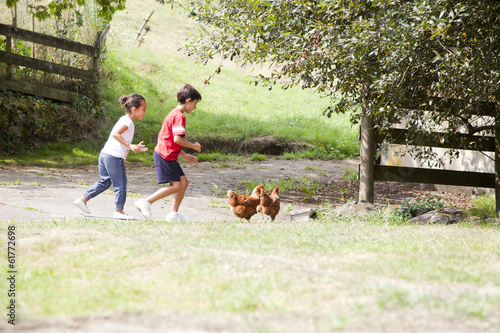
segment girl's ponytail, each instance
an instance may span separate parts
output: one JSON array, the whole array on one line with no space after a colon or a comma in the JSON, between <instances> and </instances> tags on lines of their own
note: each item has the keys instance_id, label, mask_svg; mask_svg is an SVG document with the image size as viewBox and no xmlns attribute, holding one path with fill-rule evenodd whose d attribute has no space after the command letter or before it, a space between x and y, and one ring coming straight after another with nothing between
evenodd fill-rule
<instances>
[{"instance_id":1,"label":"girl's ponytail","mask_svg":"<svg viewBox=\"0 0 500 333\"><path fill-rule=\"evenodd\" d=\"M132 107L139 108L145 99L143 96L133 93L135 94L121 96L119 100L121 104L121 106L126 108L127 113L131 113Z\"/></svg>"}]
</instances>

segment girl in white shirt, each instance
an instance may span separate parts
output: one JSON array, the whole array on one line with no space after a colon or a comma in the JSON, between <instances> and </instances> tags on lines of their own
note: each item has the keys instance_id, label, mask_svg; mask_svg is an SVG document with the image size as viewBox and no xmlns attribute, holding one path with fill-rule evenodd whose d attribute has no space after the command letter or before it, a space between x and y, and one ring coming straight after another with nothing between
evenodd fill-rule
<instances>
[{"instance_id":1,"label":"girl in white shirt","mask_svg":"<svg viewBox=\"0 0 500 333\"><path fill-rule=\"evenodd\" d=\"M146 112L147 104L145 98L138 94L130 94L132 95L120 97L121 106L126 108L126 115L122 116L114 126L105 145L100 153L99 160L99 175L101 179L97 181L85 192L83 196L75 200L74 204L87 214L91 214L86 202L106 190L112 185L115 196L115 210L113 218L124 220L132 220L136 218L127 214L123 210L126 199L127 187L127 178L124 162L130 150L134 152L147 151L148 147L144 146L142 141L137 145L132 144L135 128L133 120L137 119L142 120Z\"/></svg>"}]
</instances>

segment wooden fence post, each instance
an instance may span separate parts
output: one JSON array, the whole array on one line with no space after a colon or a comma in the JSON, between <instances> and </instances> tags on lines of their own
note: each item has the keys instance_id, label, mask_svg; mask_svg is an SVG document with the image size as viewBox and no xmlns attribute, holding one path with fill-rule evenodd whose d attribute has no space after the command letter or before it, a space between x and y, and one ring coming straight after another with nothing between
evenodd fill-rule
<instances>
[{"instance_id":1,"label":"wooden fence post","mask_svg":"<svg viewBox=\"0 0 500 333\"><path fill-rule=\"evenodd\" d=\"M12 25L13 27L17 27L17 1L14 6L13 13L12 21ZM13 52L16 53L16 46L17 42L16 38L14 38L12 39L13 45Z\"/></svg>"},{"instance_id":2,"label":"wooden fence post","mask_svg":"<svg viewBox=\"0 0 500 333\"><path fill-rule=\"evenodd\" d=\"M6 40L5 52L9 54L12 52L12 39L11 37L7 37ZM12 66L9 62L6 67L6 77L10 79L12 76Z\"/></svg>"},{"instance_id":3,"label":"wooden fence post","mask_svg":"<svg viewBox=\"0 0 500 333\"><path fill-rule=\"evenodd\" d=\"M360 174L359 197L359 202L374 203L374 173L375 151L375 145L374 122L373 117L367 115L368 100L366 98L363 107L363 116L361 126L361 131L360 164Z\"/></svg>"},{"instance_id":4,"label":"wooden fence post","mask_svg":"<svg viewBox=\"0 0 500 333\"><path fill-rule=\"evenodd\" d=\"M496 217L499 217L500 207L500 116L497 111L495 118L495 191L496 213Z\"/></svg>"},{"instance_id":5,"label":"wooden fence post","mask_svg":"<svg viewBox=\"0 0 500 333\"><path fill-rule=\"evenodd\" d=\"M98 81L99 63L100 55L99 44L100 36L102 32L98 32L96 35L96 38L94 42L95 52L95 53L92 58L92 65L91 70L94 78L94 82Z\"/></svg>"},{"instance_id":6,"label":"wooden fence post","mask_svg":"<svg viewBox=\"0 0 500 333\"><path fill-rule=\"evenodd\" d=\"M10 53L14 52L15 54L16 46L16 39L9 36L7 36L6 41L6 45L5 52ZM12 13L12 26L15 27L17 26L17 3L15 3L14 8L15 9L11 9ZM6 77L10 79L12 76L12 64L7 64L6 71Z\"/></svg>"},{"instance_id":7,"label":"wooden fence post","mask_svg":"<svg viewBox=\"0 0 500 333\"><path fill-rule=\"evenodd\" d=\"M31 54L32 58L35 58L35 43L33 42L31 42L32 49L30 50L32 51ZM35 21L34 14L32 14L32 31L35 32Z\"/></svg>"},{"instance_id":8,"label":"wooden fence post","mask_svg":"<svg viewBox=\"0 0 500 333\"><path fill-rule=\"evenodd\" d=\"M110 28L110 24L108 24L103 31L97 33L96 39L94 43L95 50L96 50L93 56L92 61L92 71L94 76L94 80L97 82L98 81L99 69L99 61L103 53L104 40L105 40L107 35L109 32Z\"/></svg>"},{"instance_id":9,"label":"wooden fence post","mask_svg":"<svg viewBox=\"0 0 500 333\"><path fill-rule=\"evenodd\" d=\"M132 45L137 41L142 33L143 30L150 19L154 12L154 10L152 10L147 19L145 19L142 25L138 31L136 36L133 42L132 41ZM140 40L139 42L139 47L140 45Z\"/></svg>"}]
</instances>

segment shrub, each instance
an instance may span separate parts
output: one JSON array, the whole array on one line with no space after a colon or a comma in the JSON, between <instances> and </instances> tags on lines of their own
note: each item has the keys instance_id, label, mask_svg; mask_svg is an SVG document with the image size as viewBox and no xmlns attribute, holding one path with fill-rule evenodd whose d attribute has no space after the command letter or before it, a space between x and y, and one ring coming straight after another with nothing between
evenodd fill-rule
<instances>
[{"instance_id":1,"label":"shrub","mask_svg":"<svg viewBox=\"0 0 500 333\"><path fill-rule=\"evenodd\" d=\"M429 195L421 199L417 199L413 201L409 200L402 201L401 207L399 211L399 215L404 218L410 218L421 215L427 212L434 210L439 209L444 207L439 196Z\"/></svg>"},{"instance_id":2,"label":"shrub","mask_svg":"<svg viewBox=\"0 0 500 333\"><path fill-rule=\"evenodd\" d=\"M257 153L253 153L251 156L250 160L255 161L265 161L267 157L265 156L267 155Z\"/></svg>"},{"instance_id":3,"label":"shrub","mask_svg":"<svg viewBox=\"0 0 500 333\"><path fill-rule=\"evenodd\" d=\"M467 215L477 216L483 218L496 218L496 206L495 197L484 195L474 198L472 202L473 207L467 211Z\"/></svg>"},{"instance_id":4,"label":"shrub","mask_svg":"<svg viewBox=\"0 0 500 333\"><path fill-rule=\"evenodd\" d=\"M67 142L71 143L89 140L96 142L101 138L99 120L102 116L101 110L89 99L83 99L73 105L67 104L60 104L36 97L7 92L0 95L0 150L7 154L13 154L23 151L31 151L40 147L43 143Z\"/></svg>"}]
</instances>

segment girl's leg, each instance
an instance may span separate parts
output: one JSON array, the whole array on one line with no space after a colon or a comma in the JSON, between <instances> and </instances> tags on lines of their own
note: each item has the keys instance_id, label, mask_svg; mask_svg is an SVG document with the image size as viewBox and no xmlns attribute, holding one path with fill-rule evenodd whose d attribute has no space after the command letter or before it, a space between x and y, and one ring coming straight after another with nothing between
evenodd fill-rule
<instances>
[{"instance_id":1,"label":"girl's leg","mask_svg":"<svg viewBox=\"0 0 500 333\"><path fill-rule=\"evenodd\" d=\"M174 193L172 205L171 212L178 212L178 210L183 199L186 190L189 184L189 182L185 176L181 176L180 186L179 190Z\"/></svg>"},{"instance_id":2,"label":"girl's leg","mask_svg":"<svg viewBox=\"0 0 500 333\"><path fill-rule=\"evenodd\" d=\"M99 175L101 180L97 181L89 188L87 190L84 194L82 200L86 205L87 201L93 198L108 189L111 185L111 181L110 176L107 169L105 161L104 162L105 157L101 154L99 157Z\"/></svg>"},{"instance_id":3,"label":"girl's leg","mask_svg":"<svg viewBox=\"0 0 500 333\"><path fill-rule=\"evenodd\" d=\"M115 196L115 210L123 214L123 210L126 199L127 189L127 180L125 164L124 163L124 159L111 156L107 156L107 157L103 159L109 174L110 179L112 183Z\"/></svg>"}]
</instances>

